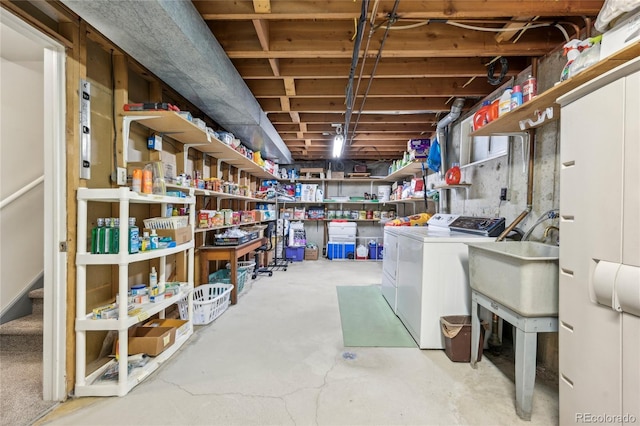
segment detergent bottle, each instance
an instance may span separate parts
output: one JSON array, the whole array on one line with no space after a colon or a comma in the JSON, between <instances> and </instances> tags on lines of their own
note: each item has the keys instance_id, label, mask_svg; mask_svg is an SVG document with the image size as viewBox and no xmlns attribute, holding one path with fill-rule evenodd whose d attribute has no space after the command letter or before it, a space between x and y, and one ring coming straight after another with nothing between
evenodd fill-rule
<instances>
[{"instance_id":1,"label":"detergent bottle","mask_svg":"<svg viewBox=\"0 0 640 426\"><path fill-rule=\"evenodd\" d=\"M479 129L485 125L490 121L489 118L490 101L483 101L481 108L475 113L473 121L473 130L475 131Z\"/></svg>"},{"instance_id":2,"label":"detergent bottle","mask_svg":"<svg viewBox=\"0 0 640 426\"><path fill-rule=\"evenodd\" d=\"M500 98L499 103L499 110L498 115L501 116L507 113L511 110L511 100L512 88L507 88L505 90Z\"/></svg>"}]
</instances>

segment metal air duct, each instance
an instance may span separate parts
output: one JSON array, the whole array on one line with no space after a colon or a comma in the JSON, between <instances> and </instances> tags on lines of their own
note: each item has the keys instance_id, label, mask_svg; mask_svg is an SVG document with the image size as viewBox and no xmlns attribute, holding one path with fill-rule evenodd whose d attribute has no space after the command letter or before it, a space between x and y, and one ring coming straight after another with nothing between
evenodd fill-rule
<instances>
[{"instance_id":1,"label":"metal air duct","mask_svg":"<svg viewBox=\"0 0 640 426\"><path fill-rule=\"evenodd\" d=\"M227 130L231 132L252 150L261 152L265 158L273 159L282 164L292 164L291 153L271 123L255 98L198 12L190 1L160 0L123 0L119 1L99 0L60 0L70 9L196 106Z\"/></svg>"}]
</instances>

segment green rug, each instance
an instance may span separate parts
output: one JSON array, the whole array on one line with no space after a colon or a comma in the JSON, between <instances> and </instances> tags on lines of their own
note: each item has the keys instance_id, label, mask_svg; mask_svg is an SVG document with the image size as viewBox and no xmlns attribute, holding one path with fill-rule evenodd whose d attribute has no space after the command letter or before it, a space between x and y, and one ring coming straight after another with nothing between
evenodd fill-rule
<instances>
[{"instance_id":1,"label":"green rug","mask_svg":"<svg viewBox=\"0 0 640 426\"><path fill-rule=\"evenodd\" d=\"M379 286L336 286L337 290L344 345L348 347L417 347L416 343L399 319L394 313L382 295Z\"/></svg>"}]
</instances>

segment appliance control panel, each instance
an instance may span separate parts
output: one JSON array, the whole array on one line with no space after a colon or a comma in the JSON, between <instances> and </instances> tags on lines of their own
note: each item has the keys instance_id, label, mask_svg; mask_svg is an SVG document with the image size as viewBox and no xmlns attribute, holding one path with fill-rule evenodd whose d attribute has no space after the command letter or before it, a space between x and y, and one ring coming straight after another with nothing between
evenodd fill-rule
<instances>
[{"instance_id":1,"label":"appliance control panel","mask_svg":"<svg viewBox=\"0 0 640 426\"><path fill-rule=\"evenodd\" d=\"M490 218L476 217L458 216L448 227L453 231L469 233L485 236L496 237L500 235L505 229L505 218Z\"/></svg>"}]
</instances>

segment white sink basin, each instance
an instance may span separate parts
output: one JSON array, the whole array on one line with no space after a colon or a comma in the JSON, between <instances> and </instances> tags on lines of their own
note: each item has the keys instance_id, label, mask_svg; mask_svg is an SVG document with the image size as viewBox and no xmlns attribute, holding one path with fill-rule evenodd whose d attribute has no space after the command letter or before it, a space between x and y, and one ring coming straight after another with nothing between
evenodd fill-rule
<instances>
[{"instance_id":1,"label":"white sink basin","mask_svg":"<svg viewBox=\"0 0 640 426\"><path fill-rule=\"evenodd\" d=\"M535 242L506 241L508 242L494 242L466 243L469 247L469 264L470 284L471 288L520 314L525 317L546 316L556 316L558 312L558 267L559 247Z\"/></svg>"}]
</instances>

